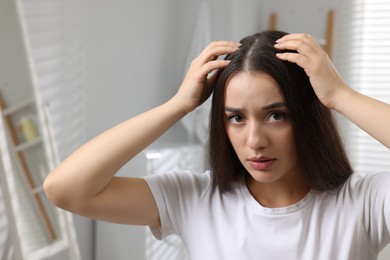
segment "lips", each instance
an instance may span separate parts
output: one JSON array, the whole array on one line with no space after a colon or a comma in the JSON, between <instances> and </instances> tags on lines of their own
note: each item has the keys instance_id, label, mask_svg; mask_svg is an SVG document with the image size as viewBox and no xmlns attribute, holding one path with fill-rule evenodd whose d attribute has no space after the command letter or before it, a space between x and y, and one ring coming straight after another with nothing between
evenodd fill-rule
<instances>
[{"instance_id":1,"label":"lips","mask_svg":"<svg viewBox=\"0 0 390 260\"><path fill-rule=\"evenodd\" d=\"M266 170L272 166L276 160L276 158L260 157L253 157L248 160L249 165L255 170L262 171Z\"/></svg>"}]
</instances>

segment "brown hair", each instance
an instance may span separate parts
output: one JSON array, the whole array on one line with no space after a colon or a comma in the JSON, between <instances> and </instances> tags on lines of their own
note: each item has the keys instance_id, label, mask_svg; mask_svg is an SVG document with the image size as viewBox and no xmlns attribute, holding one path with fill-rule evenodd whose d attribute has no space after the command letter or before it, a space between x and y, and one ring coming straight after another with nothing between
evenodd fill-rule
<instances>
[{"instance_id":1,"label":"brown hair","mask_svg":"<svg viewBox=\"0 0 390 260\"><path fill-rule=\"evenodd\" d=\"M333 116L330 110L323 105L317 97L304 70L296 64L278 59L275 54L280 51L274 48L275 41L287 33L276 31L266 31L245 38L240 41L241 45L238 51L225 57L231 61L227 67L219 71L213 95L210 119L209 154L210 165L213 171L213 188L217 187L223 192L230 190L233 183L240 179L248 173L239 160L227 136L225 128L225 86L230 78L240 71L260 71L272 76L284 95L292 124L298 157L304 176L313 189L320 190L333 190L343 185L352 173L352 169L345 151Z\"/></svg>"}]
</instances>

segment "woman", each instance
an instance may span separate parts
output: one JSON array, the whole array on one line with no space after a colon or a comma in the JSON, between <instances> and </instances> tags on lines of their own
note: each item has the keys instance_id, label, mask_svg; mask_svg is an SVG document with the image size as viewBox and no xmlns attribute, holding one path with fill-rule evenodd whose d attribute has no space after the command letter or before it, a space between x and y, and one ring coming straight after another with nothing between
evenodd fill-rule
<instances>
[{"instance_id":1,"label":"woman","mask_svg":"<svg viewBox=\"0 0 390 260\"><path fill-rule=\"evenodd\" d=\"M383 173L367 176L353 173L328 109L338 111L390 149L390 119L390 106L355 92L342 81L326 54L310 35L275 32L264 32L244 38L240 43L228 42L212 42L193 62L177 94L164 104L118 125L85 144L49 174L43 186L48 197L57 206L88 217L119 223L150 226L158 239L173 233L180 234L192 259L376 259L378 252L389 242L390 220L390 173ZM141 178L127 178L113 177L119 168L161 135L174 124L208 98L214 90L210 129L210 161L212 169L204 174L195 174L187 172L173 172ZM216 58L228 53L224 61ZM219 71L209 78L208 74L215 70Z\"/></svg>"}]
</instances>

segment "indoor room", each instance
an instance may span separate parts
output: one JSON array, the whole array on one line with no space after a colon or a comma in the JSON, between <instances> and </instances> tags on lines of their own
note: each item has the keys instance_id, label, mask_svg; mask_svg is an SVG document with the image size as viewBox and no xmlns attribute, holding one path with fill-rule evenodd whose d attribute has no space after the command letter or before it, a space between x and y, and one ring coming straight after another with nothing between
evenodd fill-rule
<instances>
[{"instance_id":1,"label":"indoor room","mask_svg":"<svg viewBox=\"0 0 390 260\"><path fill-rule=\"evenodd\" d=\"M204 0L200 1L180 0L149 1L59 0L1 0L0 8L0 260L126 260L176 260L197 259L192 251L187 249L188 242L176 233L160 239L156 239L156 229L144 224L129 225L107 214L108 206L100 207L100 219L62 209L52 202L44 183L48 175L86 142L117 125L144 112L168 103L183 89L194 62L210 42L223 41L235 44L247 36L266 31L281 31L294 34L303 33L315 47L326 55L324 63L334 65L343 81L351 90L380 101L384 111L389 110L390 98L390 3L385 0L294 0L290 1L274 0ZM190 171L194 173L203 173L211 169L209 155L209 134L213 121L210 117L213 96L202 104L157 133L159 140L145 140L131 159L117 168L117 177L142 179L171 171ZM335 118L345 152L355 173L390 175L389 125L390 116L377 110L378 124L376 131L363 126L373 124L353 119L349 114L330 109ZM378 260L390 259L390 202L380 204L380 195L371 187L363 196L365 210L375 204L378 210L355 218L363 224L358 229L377 221L380 229L375 236L367 235L367 243L374 256L379 251ZM215 50L207 60L213 66L203 80L208 82L229 64L225 63L235 52ZM85 168L98 168L107 152L116 145L108 140L103 149L90 148L93 158L79 160L78 165L86 163ZM343 222L335 219L338 232L329 231L329 241L342 240ZM147 132L151 120L144 119L133 127L137 133ZM68 182L76 186L85 173L81 166ZM324 255L334 255L328 252L317 259L355 259L352 252L340 257L328 258ZM363 240L357 230L344 235L352 241ZM295 40L283 43L298 50L289 54L302 54ZM293 238L285 237L286 241L267 241L275 244L294 245ZM255 165L272 169L272 164L262 160ZM227 242L232 236L227 225L224 233ZM310 76L310 68L294 60ZM65 190L70 194L77 194L69 183ZM228 122L241 123L235 113ZM204 252L204 259L215 259ZM139 205L145 201L140 192ZM344 214L352 216L354 212L345 210ZM243 49L244 42L233 50ZM233 82L235 74L225 82ZM321 229L317 226L311 226L310 230ZM321 240L320 247L329 243ZM127 140L126 134L118 143ZM359 114L354 108L350 114ZM301 225L310 225L302 219ZM90 186L96 185L91 177ZM187 229L179 234L186 236ZM153 188L148 194L155 194Z\"/></svg>"}]
</instances>

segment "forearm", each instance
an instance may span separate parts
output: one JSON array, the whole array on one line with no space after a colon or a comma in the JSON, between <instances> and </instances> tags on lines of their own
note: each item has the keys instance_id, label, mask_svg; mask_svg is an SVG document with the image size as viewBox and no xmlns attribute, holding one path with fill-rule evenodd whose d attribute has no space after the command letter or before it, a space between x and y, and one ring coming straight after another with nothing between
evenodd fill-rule
<instances>
[{"instance_id":1,"label":"forearm","mask_svg":"<svg viewBox=\"0 0 390 260\"><path fill-rule=\"evenodd\" d=\"M390 149L390 105L356 92L349 88L345 88L334 109L339 112L363 130L380 142L385 146Z\"/></svg>"},{"instance_id":2,"label":"forearm","mask_svg":"<svg viewBox=\"0 0 390 260\"><path fill-rule=\"evenodd\" d=\"M70 202L64 200L87 200L92 198L101 192L108 184L112 179L113 175L125 164L132 158L159 137L186 114L183 110L181 110L176 101L173 99L164 104L126 121L112 128L88 142L77 150L55 169L49 175L44 184L45 190L49 198L57 204L66 204Z\"/></svg>"}]
</instances>

